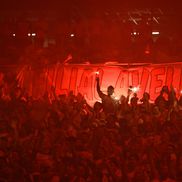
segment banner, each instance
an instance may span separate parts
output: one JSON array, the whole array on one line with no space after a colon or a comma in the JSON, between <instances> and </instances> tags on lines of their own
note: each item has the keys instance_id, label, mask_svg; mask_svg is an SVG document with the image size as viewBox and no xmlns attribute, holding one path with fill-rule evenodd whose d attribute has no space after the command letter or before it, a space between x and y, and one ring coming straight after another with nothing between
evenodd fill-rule
<instances>
[{"instance_id":1,"label":"banner","mask_svg":"<svg viewBox=\"0 0 182 182\"><path fill-rule=\"evenodd\" d=\"M129 86L139 87L138 96L141 99L143 92L149 92L151 101L154 101L159 94L161 89L164 85L170 86L172 85L175 89L178 97L182 89L182 63L175 63L173 64L165 64L137 66L137 65L124 66L120 65L63 65L59 64L42 69L32 69L29 67L25 67L18 73L18 78L20 85L28 91L28 93L34 97L39 97L43 95L46 91L50 92L52 85L55 89L57 94L68 94L69 91L73 91L74 95L75 94L81 93L85 98L90 105L93 105L95 101L101 100L99 99L96 89L96 72L100 72L99 73L101 89L105 94L108 86L111 85L115 88L115 96L119 98L122 94L126 96Z\"/></svg>"}]
</instances>

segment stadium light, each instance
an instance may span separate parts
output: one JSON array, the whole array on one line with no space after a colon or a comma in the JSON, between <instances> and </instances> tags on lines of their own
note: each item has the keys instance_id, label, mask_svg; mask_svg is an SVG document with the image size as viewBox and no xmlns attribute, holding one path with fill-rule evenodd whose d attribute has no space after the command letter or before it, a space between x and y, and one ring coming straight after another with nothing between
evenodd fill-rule
<instances>
[{"instance_id":1,"label":"stadium light","mask_svg":"<svg viewBox=\"0 0 182 182\"><path fill-rule=\"evenodd\" d=\"M153 34L151 35L159 35L161 33L157 31L155 31L151 33Z\"/></svg>"},{"instance_id":2,"label":"stadium light","mask_svg":"<svg viewBox=\"0 0 182 182\"><path fill-rule=\"evenodd\" d=\"M140 89L139 86L137 87L132 87L131 90L133 93L137 93Z\"/></svg>"}]
</instances>

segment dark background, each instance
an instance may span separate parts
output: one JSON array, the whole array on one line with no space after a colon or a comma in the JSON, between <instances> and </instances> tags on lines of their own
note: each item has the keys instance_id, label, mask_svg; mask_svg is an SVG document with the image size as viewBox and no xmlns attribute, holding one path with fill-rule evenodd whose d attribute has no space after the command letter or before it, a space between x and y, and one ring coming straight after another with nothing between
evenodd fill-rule
<instances>
[{"instance_id":1,"label":"dark background","mask_svg":"<svg viewBox=\"0 0 182 182\"><path fill-rule=\"evenodd\" d=\"M110 1L82 0L54 1L22 1L8 0L6 1L0 1L0 60L1 64L8 64L39 63L45 63L47 58L49 65L58 61L63 61L71 54L73 63L82 63L86 61L93 63L101 63L112 60L122 62L150 62L154 63L167 62L174 62L181 61L182 55L182 41L181 36L182 28L181 19L182 21L181 1L124 1L114 0ZM153 31L157 31L161 34L157 36L151 35ZM36 33L35 37L28 37L27 33ZM134 32L138 32L136 36L133 35ZM72 33L75 37L69 37ZM156 17L157 21L154 20Z\"/></svg>"}]
</instances>

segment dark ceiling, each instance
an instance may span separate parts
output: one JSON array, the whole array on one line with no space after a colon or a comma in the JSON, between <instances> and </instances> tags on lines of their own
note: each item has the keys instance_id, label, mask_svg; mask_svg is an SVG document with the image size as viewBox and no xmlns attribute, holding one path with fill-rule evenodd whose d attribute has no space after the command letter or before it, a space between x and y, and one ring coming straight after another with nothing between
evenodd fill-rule
<instances>
[{"instance_id":1,"label":"dark ceiling","mask_svg":"<svg viewBox=\"0 0 182 182\"><path fill-rule=\"evenodd\" d=\"M120 10L128 8L162 8L168 10L174 10L178 12L180 12L181 8L181 3L179 0L177 1L147 1L141 0L143 1L133 0L128 1L126 0L125 1L119 0L68 0L38 0L40 1L32 0L1 0L0 3L0 9L3 10L32 10L40 9L53 10L62 10L66 8L77 8L81 11L82 10L83 11L88 9L92 9L93 11L102 10L100 11L107 9Z\"/></svg>"},{"instance_id":2,"label":"dark ceiling","mask_svg":"<svg viewBox=\"0 0 182 182\"><path fill-rule=\"evenodd\" d=\"M96 20L102 20L101 24L100 33L104 43L99 47L101 41L96 40L92 38L89 40L95 41L95 44L89 44L90 46L96 48L96 52L101 52L99 48L97 51L98 47L103 49L104 55L107 50L113 50L108 46L113 45L113 49L115 52L115 40L119 40L118 36L112 34L111 28L107 26L106 34L103 33L102 25L104 24L113 25L116 29L121 26L121 28L127 35L131 36L130 30L128 30L128 26L132 26L132 31L140 31L141 35L145 33L145 29L149 24L152 30L160 31L159 39L164 41L162 45L166 46L165 40L169 39L175 51L172 53L179 60L182 56L181 52L182 42L181 38L182 26L181 22L182 16L181 5L180 1L175 2L175 0L171 1L146 1L130 0L126 1L118 0L55 0L36 0L0 0L0 22L6 21L11 20L9 21L18 23L21 19L28 19L32 24L38 20L44 20L50 24L49 34L53 30L52 36L56 38L56 35L53 27L62 23L66 22L70 25L77 28L73 30L79 30L78 33L79 37L87 35L83 30L89 30L92 36L93 31L99 27ZM121 32L119 35L122 39L127 38ZM102 47L107 44L107 39L109 43L106 50ZM144 23L146 27L141 27L139 26ZM121 53L122 57L125 56L125 52ZM142 48L142 54L145 52ZM128 54L126 54L127 59L128 61ZM78 28L80 24L82 28ZM136 43L135 47L139 47ZM85 50L89 50L86 46ZM74 47L79 47L78 44ZM107 57L107 54L102 57ZM70 30L68 29L67 35Z\"/></svg>"}]
</instances>

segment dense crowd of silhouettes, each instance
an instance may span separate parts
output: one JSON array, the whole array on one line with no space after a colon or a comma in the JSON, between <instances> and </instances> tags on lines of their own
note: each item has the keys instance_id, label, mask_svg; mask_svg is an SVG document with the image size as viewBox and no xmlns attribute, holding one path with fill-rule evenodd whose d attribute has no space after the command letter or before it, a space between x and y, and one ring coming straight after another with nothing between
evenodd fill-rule
<instances>
[{"instance_id":1,"label":"dense crowd of silhouettes","mask_svg":"<svg viewBox=\"0 0 182 182\"><path fill-rule=\"evenodd\" d=\"M182 181L182 97L176 98L174 89L164 86L153 104L150 101L150 96L147 92L143 94L143 98L139 99L136 93L134 95L129 89L127 97L123 96L116 103L115 109L111 112L105 111L102 103L96 102L92 108L86 102L84 98L81 94L75 95L71 92L67 95L56 95L53 88L51 95L47 93L41 98L36 100L24 94L21 88L15 87L7 94L3 86L0 88L0 182L47 182L113 182L178 182ZM168 96L167 100L164 95Z\"/></svg>"}]
</instances>

